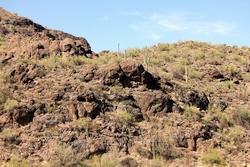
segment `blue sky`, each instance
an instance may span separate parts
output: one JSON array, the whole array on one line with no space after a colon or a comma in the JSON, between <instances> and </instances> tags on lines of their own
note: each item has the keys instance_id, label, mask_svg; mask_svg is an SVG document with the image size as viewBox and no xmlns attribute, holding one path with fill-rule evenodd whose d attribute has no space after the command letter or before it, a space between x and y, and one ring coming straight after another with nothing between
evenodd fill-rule
<instances>
[{"instance_id":1,"label":"blue sky","mask_svg":"<svg viewBox=\"0 0 250 167\"><path fill-rule=\"evenodd\" d=\"M29 0L0 0L0 6L9 11L28 18L46 27L63 31L78 36L85 37L91 45L93 51L98 52L102 50L110 50L117 51L118 43L120 44L120 49L123 50L130 47L140 47L156 45L159 43L173 43L182 40L182 41L189 40L209 42L216 44L220 44L224 43L230 45L246 46L250 47L250 0L164 0L105 0L75 0L71 1L59 0L45 0L41 1Z\"/></svg>"}]
</instances>

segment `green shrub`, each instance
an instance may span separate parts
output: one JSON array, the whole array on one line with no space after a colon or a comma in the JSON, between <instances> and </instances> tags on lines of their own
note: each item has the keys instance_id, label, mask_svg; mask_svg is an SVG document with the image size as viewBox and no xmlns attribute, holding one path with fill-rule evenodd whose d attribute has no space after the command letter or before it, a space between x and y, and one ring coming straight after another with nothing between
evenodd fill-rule
<instances>
[{"instance_id":1,"label":"green shrub","mask_svg":"<svg viewBox=\"0 0 250 167\"><path fill-rule=\"evenodd\" d=\"M233 126L235 127L230 127L229 129L229 133L228 131L227 136L228 136L231 143L235 145L240 144L243 142L242 140L245 133L245 131L241 129L243 128L239 126Z\"/></svg>"},{"instance_id":2,"label":"green shrub","mask_svg":"<svg viewBox=\"0 0 250 167\"><path fill-rule=\"evenodd\" d=\"M16 157L12 157L8 162L4 164L4 167L31 167L32 165L25 159L20 159L20 160Z\"/></svg>"},{"instance_id":3,"label":"green shrub","mask_svg":"<svg viewBox=\"0 0 250 167\"><path fill-rule=\"evenodd\" d=\"M188 75L190 78L197 79L202 79L203 75L203 73L199 71L194 70L190 70L188 71Z\"/></svg>"},{"instance_id":4,"label":"green shrub","mask_svg":"<svg viewBox=\"0 0 250 167\"><path fill-rule=\"evenodd\" d=\"M4 84L9 82L9 76L7 72L1 71L0 72L0 84Z\"/></svg>"},{"instance_id":5,"label":"green shrub","mask_svg":"<svg viewBox=\"0 0 250 167\"><path fill-rule=\"evenodd\" d=\"M250 74L248 73L244 74L243 73L242 77L245 82L250 82Z\"/></svg>"},{"instance_id":6,"label":"green shrub","mask_svg":"<svg viewBox=\"0 0 250 167\"><path fill-rule=\"evenodd\" d=\"M9 89L5 88L4 85L0 84L0 105L5 103L6 100L11 97L11 93Z\"/></svg>"},{"instance_id":7,"label":"green shrub","mask_svg":"<svg viewBox=\"0 0 250 167\"><path fill-rule=\"evenodd\" d=\"M52 167L56 167L63 166L61 167L76 166L78 164L77 161L76 156L75 158L74 153L71 147L72 146L69 146L65 144L57 144L54 149L54 154L51 159L52 159L51 167L52 165Z\"/></svg>"},{"instance_id":8,"label":"green shrub","mask_svg":"<svg viewBox=\"0 0 250 167\"><path fill-rule=\"evenodd\" d=\"M123 89L121 85L117 84L119 85L111 86L110 89L111 93L114 94L120 94L121 93Z\"/></svg>"},{"instance_id":9,"label":"green shrub","mask_svg":"<svg viewBox=\"0 0 250 167\"><path fill-rule=\"evenodd\" d=\"M9 111L18 106L18 102L16 100L12 100L9 98L5 101L4 105L4 109L7 111Z\"/></svg>"},{"instance_id":10,"label":"green shrub","mask_svg":"<svg viewBox=\"0 0 250 167\"><path fill-rule=\"evenodd\" d=\"M166 81L170 81L173 77L171 73L162 72L159 74L161 78L165 79Z\"/></svg>"},{"instance_id":11,"label":"green shrub","mask_svg":"<svg viewBox=\"0 0 250 167\"><path fill-rule=\"evenodd\" d=\"M176 64L172 64L171 67L170 67L173 73L173 75L179 74L180 75L184 75L185 73L185 65L178 63L174 63Z\"/></svg>"},{"instance_id":12,"label":"green shrub","mask_svg":"<svg viewBox=\"0 0 250 167\"><path fill-rule=\"evenodd\" d=\"M127 49L126 50L124 56L127 57L135 58L136 57L140 57L143 53L143 51L141 49L137 48L129 48Z\"/></svg>"},{"instance_id":13,"label":"green shrub","mask_svg":"<svg viewBox=\"0 0 250 167\"><path fill-rule=\"evenodd\" d=\"M74 65L79 66L85 64L86 64L86 60L84 59L87 59L82 56L74 56L72 59Z\"/></svg>"},{"instance_id":14,"label":"green shrub","mask_svg":"<svg viewBox=\"0 0 250 167\"><path fill-rule=\"evenodd\" d=\"M102 56L98 57L98 58L93 60L93 64L98 64L96 65L104 64L108 64L111 60L112 59L116 57L114 54L115 53L106 53Z\"/></svg>"},{"instance_id":15,"label":"green shrub","mask_svg":"<svg viewBox=\"0 0 250 167\"><path fill-rule=\"evenodd\" d=\"M173 59L169 54L169 52L165 51L164 51L160 53L160 57L162 58L167 62L172 62L173 60Z\"/></svg>"},{"instance_id":16,"label":"green shrub","mask_svg":"<svg viewBox=\"0 0 250 167\"><path fill-rule=\"evenodd\" d=\"M134 115L126 111L121 110L117 110L113 113L114 115L114 116L124 123L126 124L130 124L134 122L135 121L135 117L133 116Z\"/></svg>"},{"instance_id":17,"label":"green shrub","mask_svg":"<svg viewBox=\"0 0 250 167\"><path fill-rule=\"evenodd\" d=\"M193 56L194 60L197 60L195 61L203 59L205 56L204 52L199 50L199 51L196 50L193 55L192 58Z\"/></svg>"},{"instance_id":18,"label":"green shrub","mask_svg":"<svg viewBox=\"0 0 250 167\"><path fill-rule=\"evenodd\" d=\"M167 43L159 43L158 45L158 49L160 52L165 51L170 51L172 49L172 45Z\"/></svg>"},{"instance_id":19,"label":"green shrub","mask_svg":"<svg viewBox=\"0 0 250 167\"><path fill-rule=\"evenodd\" d=\"M18 135L18 133L17 132L12 130L13 129L8 128L4 128L2 131L1 133L0 131L0 138L4 141L9 142L13 142Z\"/></svg>"},{"instance_id":20,"label":"green shrub","mask_svg":"<svg viewBox=\"0 0 250 167\"><path fill-rule=\"evenodd\" d=\"M247 63L244 57L243 57L239 55L234 54L230 56L231 59L235 61L239 62L244 65L245 64Z\"/></svg>"},{"instance_id":21,"label":"green shrub","mask_svg":"<svg viewBox=\"0 0 250 167\"><path fill-rule=\"evenodd\" d=\"M234 111L233 115L234 119L237 124L242 126L248 128L250 127L250 110L247 108L243 106L237 106Z\"/></svg>"},{"instance_id":22,"label":"green shrub","mask_svg":"<svg viewBox=\"0 0 250 167\"><path fill-rule=\"evenodd\" d=\"M157 66L160 64L161 60L159 58L155 57L151 57L150 59L150 63L149 61L150 65Z\"/></svg>"},{"instance_id":23,"label":"green shrub","mask_svg":"<svg viewBox=\"0 0 250 167\"><path fill-rule=\"evenodd\" d=\"M200 117L200 112L198 108L194 106L189 106L189 105L185 107L184 110L184 114L185 116L197 119L201 118Z\"/></svg>"},{"instance_id":24,"label":"green shrub","mask_svg":"<svg viewBox=\"0 0 250 167\"><path fill-rule=\"evenodd\" d=\"M238 74L239 70L236 65L230 64L226 66L225 65L224 69L226 72L228 74L232 76L236 76L234 75Z\"/></svg>"},{"instance_id":25,"label":"green shrub","mask_svg":"<svg viewBox=\"0 0 250 167\"><path fill-rule=\"evenodd\" d=\"M211 167L215 165L218 166L222 166L222 167L227 165L226 162L219 151L215 148L210 148L201 158L202 161L204 165L206 165L211 166Z\"/></svg>"},{"instance_id":26,"label":"green shrub","mask_svg":"<svg viewBox=\"0 0 250 167\"><path fill-rule=\"evenodd\" d=\"M61 55L63 56L58 57L57 61L56 61L58 65L62 67L63 68L67 68L73 66L73 64L70 60L66 55Z\"/></svg>"},{"instance_id":27,"label":"green shrub","mask_svg":"<svg viewBox=\"0 0 250 167\"><path fill-rule=\"evenodd\" d=\"M77 120L76 119L73 123L72 121L72 126L76 128L81 131L81 130L85 130L87 133L89 130L91 122L91 118L87 117L82 117L84 118L81 118Z\"/></svg>"}]
</instances>

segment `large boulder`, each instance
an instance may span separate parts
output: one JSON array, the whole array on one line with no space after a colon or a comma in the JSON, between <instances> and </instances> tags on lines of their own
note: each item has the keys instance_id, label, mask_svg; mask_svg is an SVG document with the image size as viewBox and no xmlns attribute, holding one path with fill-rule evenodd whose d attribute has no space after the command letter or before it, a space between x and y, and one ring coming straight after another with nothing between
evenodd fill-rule
<instances>
[{"instance_id":1,"label":"large boulder","mask_svg":"<svg viewBox=\"0 0 250 167\"><path fill-rule=\"evenodd\" d=\"M145 71L144 67L138 62L134 60L128 60L120 63L120 66L125 76L122 82L123 86L126 87L133 87L133 84L136 83L145 84L147 88L152 89L159 89L160 87L160 86L158 82L149 72Z\"/></svg>"},{"instance_id":2,"label":"large boulder","mask_svg":"<svg viewBox=\"0 0 250 167\"><path fill-rule=\"evenodd\" d=\"M173 108L174 102L168 95L160 93L154 92L134 92L133 96L136 102L144 116L144 119L148 120L148 117L156 115L160 116L173 111Z\"/></svg>"},{"instance_id":3,"label":"large boulder","mask_svg":"<svg viewBox=\"0 0 250 167\"><path fill-rule=\"evenodd\" d=\"M88 67L88 70L87 70L82 73L83 77L83 80L88 82L92 80L96 80L100 81L104 85L112 86L116 85L120 83L124 87L128 87L130 88L137 87L140 85L144 85L149 89L160 89L160 84L159 84L157 79L152 76L149 72L147 72L139 62L132 60L126 60L128 61L124 61L119 64L116 63L112 64L107 64L100 66L94 66Z\"/></svg>"}]
</instances>

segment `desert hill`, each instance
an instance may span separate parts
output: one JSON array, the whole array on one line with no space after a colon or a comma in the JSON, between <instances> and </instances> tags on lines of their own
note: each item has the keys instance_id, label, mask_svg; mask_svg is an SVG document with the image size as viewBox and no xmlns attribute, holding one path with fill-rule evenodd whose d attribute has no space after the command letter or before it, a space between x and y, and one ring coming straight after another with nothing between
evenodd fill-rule
<instances>
[{"instance_id":1,"label":"desert hill","mask_svg":"<svg viewBox=\"0 0 250 167\"><path fill-rule=\"evenodd\" d=\"M160 43L156 45L142 48L129 48L123 53L104 51L97 54L93 51L85 38L71 35L60 31L48 29L28 19L8 12L1 8L0 13L0 151L0 165L5 166L128 166L132 167L143 166L238 166L245 166L250 165L250 105L249 101L250 91L250 47L228 46L224 44L216 45L207 42L189 41L179 41L175 43Z\"/></svg>"}]
</instances>

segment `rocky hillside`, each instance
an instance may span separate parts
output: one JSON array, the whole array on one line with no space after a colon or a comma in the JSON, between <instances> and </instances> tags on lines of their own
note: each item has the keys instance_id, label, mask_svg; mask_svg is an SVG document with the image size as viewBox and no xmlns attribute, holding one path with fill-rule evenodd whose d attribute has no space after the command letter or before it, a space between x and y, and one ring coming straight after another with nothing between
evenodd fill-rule
<instances>
[{"instance_id":1,"label":"rocky hillside","mask_svg":"<svg viewBox=\"0 0 250 167\"><path fill-rule=\"evenodd\" d=\"M27 19L0 9L0 139L0 165L5 166L106 166L152 167L171 166L243 166L250 165L250 70L249 62L250 54L250 48L242 47L210 44L205 42L181 41L171 44L165 43L143 48L129 48L123 53L104 51L98 54L93 52L86 39L73 36L60 31L48 29Z\"/></svg>"}]
</instances>

